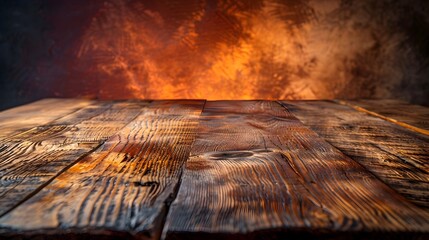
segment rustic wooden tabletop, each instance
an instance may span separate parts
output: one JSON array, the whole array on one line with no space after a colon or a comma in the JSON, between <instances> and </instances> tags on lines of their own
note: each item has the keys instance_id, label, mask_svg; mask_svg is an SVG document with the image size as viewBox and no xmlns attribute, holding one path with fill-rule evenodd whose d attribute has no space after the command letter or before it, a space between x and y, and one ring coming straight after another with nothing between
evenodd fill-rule
<instances>
[{"instance_id":1,"label":"rustic wooden tabletop","mask_svg":"<svg viewBox=\"0 0 429 240\"><path fill-rule=\"evenodd\" d=\"M203 100L111 101L97 101L77 99L46 99L23 106L0 112L0 238L60 238L213 239L223 239L344 238L356 239L381 238L429 238L429 109L395 100L315 101L207 101Z\"/></svg>"}]
</instances>

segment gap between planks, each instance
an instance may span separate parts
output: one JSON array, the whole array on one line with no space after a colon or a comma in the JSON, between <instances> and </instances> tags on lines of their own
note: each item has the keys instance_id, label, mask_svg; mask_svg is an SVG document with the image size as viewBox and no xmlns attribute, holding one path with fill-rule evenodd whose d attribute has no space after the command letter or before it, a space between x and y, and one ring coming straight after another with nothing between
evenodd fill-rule
<instances>
[{"instance_id":1,"label":"gap between planks","mask_svg":"<svg viewBox=\"0 0 429 240\"><path fill-rule=\"evenodd\" d=\"M198 239L202 238L216 239L220 237L231 239L261 238L268 234L272 237L286 237L295 234L307 233L314 237L328 237L332 234L356 236L360 233L367 233L373 237L385 236L390 232L395 237L404 234L427 235L429 215L409 202L353 160L346 156L306 127L288 111L278 103L267 101L209 101L200 118L200 127L182 176L182 182L177 197L170 208L163 234L165 239Z\"/></svg>"},{"instance_id":2,"label":"gap between planks","mask_svg":"<svg viewBox=\"0 0 429 240\"><path fill-rule=\"evenodd\" d=\"M418 127L396 119L392 117L385 116L382 114L378 113L374 111L371 111L354 103L351 100L350 102L346 100L330 100L330 101L353 108L358 111L361 112L377 117L390 122L418 133L423 134L429 136L429 130Z\"/></svg>"},{"instance_id":3,"label":"gap between planks","mask_svg":"<svg viewBox=\"0 0 429 240\"><path fill-rule=\"evenodd\" d=\"M29 129L25 128L14 131L11 135L0 138L2 149L0 153L1 163L1 191L0 212L2 216L9 212L27 199L33 196L62 172L75 164L77 160L96 149L116 130L121 128L136 115L143 103L111 102L92 103L60 117L53 111L52 117L44 118L36 118L42 125L36 126ZM58 106L71 100L58 100ZM46 120L55 116L54 120L50 122ZM110 120L108 124L101 124L106 120ZM39 104L29 104L34 106Z\"/></svg>"},{"instance_id":4,"label":"gap between planks","mask_svg":"<svg viewBox=\"0 0 429 240\"><path fill-rule=\"evenodd\" d=\"M78 158L73 162L68 165L64 168L60 170L60 171L45 182L43 183L33 191L29 193L20 200L17 201L15 205L13 205L8 209L3 212L0 216L0 218L12 211L17 207L35 195L39 192L61 174L66 171L78 162L90 154L94 152L100 147L101 147L104 142L100 143L100 144Z\"/></svg>"},{"instance_id":5,"label":"gap between planks","mask_svg":"<svg viewBox=\"0 0 429 240\"><path fill-rule=\"evenodd\" d=\"M158 228L159 232L160 231L164 228L164 224L167 219L167 215L169 212L169 203L174 200L179 191L182 177L183 171L179 171L178 182L174 189L173 189L172 193L164 202L165 206L164 211L162 214L163 215L163 219L161 221L161 228ZM68 168L63 170L62 172L68 171L69 168L73 166L71 164ZM159 233L154 233L154 237L159 235ZM189 156L188 156L185 161L187 161L189 160ZM264 143L265 147L266 149L266 143ZM76 161L77 164L80 161ZM193 144L193 142L191 145L192 148ZM99 150L101 149L97 149L97 151ZM239 157L241 156L237 156L235 157ZM93 152L96 150L94 149L95 150L91 152ZM92 154L87 154L89 155L93 154L91 153ZM203 108L204 110L204 105Z\"/></svg>"},{"instance_id":6,"label":"gap between planks","mask_svg":"<svg viewBox=\"0 0 429 240\"><path fill-rule=\"evenodd\" d=\"M0 224L4 231L17 235L22 234L36 235L39 229L44 229L51 234L58 236L68 229L73 229L78 233L98 233L109 238L99 229L105 229L111 232L128 232L129 237L158 238L163 224L169 203L177 192L182 163L189 157L189 150L202 108L202 101L155 101L124 128L106 141L103 146L74 165L55 179L32 198L22 204L1 219ZM33 217L24 221L29 211L33 213ZM69 207L63 209L64 204ZM115 214L108 214L111 210Z\"/></svg>"},{"instance_id":7,"label":"gap between planks","mask_svg":"<svg viewBox=\"0 0 429 240\"><path fill-rule=\"evenodd\" d=\"M429 197L427 193L429 189L429 174L428 170L429 150L429 139L426 135L415 132L385 120L357 111L353 108L330 101L282 101L281 104L285 105L300 121L324 138L328 142L371 172L390 187L414 203L429 210Z\"/></svg>"},{"instance_id":8,"label":"gap between planks","mask_svg":"<svg viewBox=\"0 0 429 240\"><path fill-rule=\"evenodd\" d=\"M42 99L25 105L5 110L0 112L0 138L9 137L15 133L19 133L37 126L44 125L59 119L65 116L73 113L83 108L95 103L95 101L80 99Z\"/></svg>"}]
</instances>

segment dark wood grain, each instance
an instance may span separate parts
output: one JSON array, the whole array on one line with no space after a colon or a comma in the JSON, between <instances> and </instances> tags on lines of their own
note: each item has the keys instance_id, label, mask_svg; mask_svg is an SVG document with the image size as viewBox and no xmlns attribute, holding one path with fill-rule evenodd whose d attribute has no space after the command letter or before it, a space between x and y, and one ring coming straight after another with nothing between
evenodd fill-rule
<instances>
[{"instance_id":1,"label":"dark wood grain","mask_svg":"<svg viewBox=\"0 0 429 240\"><path fill-rule=\"evenodd\" d=\"M204 101L197 101L154 101L148 107L143 109L138 116L121 130L111 137L96 151L90 154L59 176L37 194L0 219L0 225L5 235L16 236L39 234L41 228L46 235L61 236L71 232L75 234L89 234L93 237L100 235L118 237L115 233L122 237L155 238L159 237L167 206L176 192L181 172L181 168L188 156L198 122L199 115L204 105ZM30 211L31 218L27 217Z\"/></svg>"},{"instance_id":2,"label":"dark wood grain","mask_svg":"<svg viewBox=\"0 0 429 240\"><path fill-rule=\"evenodd\" d=\"M30 197L63 171L72 165L80 158L96 148L107 138L123 127L136 116L147 102L101 102L97 104L90 105L47 124L38 126L0 139L0 215L3 215ZM59 99L51 108L63 105Z\"/></svg>"},{"instance_id":3,"label":"dark wood grain","mask_svg":"<svg viewBox=\"0 0 429 240\"><path fill-rule=\"evenodd\" d=\"M349 107L326 101L290 101L282 103L304 123L333 145L358 162L394 189L419 206L429 208L429 137L412 131L379 118L373 117Z\"/></svg>"},{"instance_id":4,"label":"dark wood grain","mask_svg":"<svg viewBox=\"0 0 429 240\"><path fill-rule=\"evenodd\" d=\"M337 102L341 104L350 106L358 110L383 119L391 122L419 133L424 134L429 136L429 108L417 105L413 105L403 101L391 99L382 99L378 100L342 100Z\"/></svg>"},{"instance_id":5,"label":"dark wood grain","mask_svg":"<svg viewBox=\"0 0 429 240\"><path fill-rule=\"evenodd\" d=\"M273 239L302 236L320 237L347 236L352 238L360 233L367 233L385 237L387 232L395 232L397 237L403 233L410 233L426 237L429 230L429 213L417 207L366 171L363 167L343 154L305 126L275 101L217 101L207 102L201 118L197 136L184 170L181 184L177 197L170 208L163 234L166 239L262 239L269 238Z\"/></svg>"},{"instance_id":6,"label":"dark wood grain","mask_svg":"<svg viewBox=\"0 0 429 240\"><path fill-rule=\"evenodd\" d=\"M27 130L37 126L46 124L64 116L72 113L82 108L94 103L94 101L92 101L81 99L44 99L29 104L0 112L0 138L14 134L14 133Z\"/></svg>"}]
</instances>

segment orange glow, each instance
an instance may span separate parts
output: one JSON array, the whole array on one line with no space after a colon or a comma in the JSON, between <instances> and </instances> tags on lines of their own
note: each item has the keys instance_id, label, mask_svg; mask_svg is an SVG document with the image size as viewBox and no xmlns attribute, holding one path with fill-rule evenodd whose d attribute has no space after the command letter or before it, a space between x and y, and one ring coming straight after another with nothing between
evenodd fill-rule
<instances>
[{"instance_id":1,"label":"orange glow","mask_svg":"<svg viewBox=\"0 0 429 240\"><path fill-rule=\"evenodd\" d=\"M128 3L124 1L111 1L106 3L103 10L95 18L84 36L80 49L77 55L79 59L90 64L92 71L112 81L121 82L126 93L124 97L156 99L163 98L245 99L260 98L287 98L291 93L288 86L293 84L294 72L287 72L287 78L283 75L285 69L275 69L284 67L292 69L298 67L302 59L294 46L297 32L285 26L284 22L272 16L271 12L278 6L267 4L263 6L258 5L254 6L226 1L218 1L216 6L208 9L203 1L166 1L147 7L141 0ZM109 84L100 86L100 98L109 98L112 93ZM312 97L310 92L298 94L294 97ZM265 69L271 64L271 69Z\"/></svg>"},{"instance_id":2,"label":"orange glow","mask_svg":"<svg viewBox=\"0 0 429 240\"><path fill-rule=\"evenodd\" d=\"M335 1L321 5L316 1L284 1L270 0L242 1L233 0L211 1L193 0L135 1L111 0L106 2L103 8L93 19L91 24L84 34L77 56L78 61L88 69L87 75L99 81L97 98L124 98L169 99L185 98L214 99L309 99L338 97L351 79L341 69L345 63L341 60L347 56L371 47L370 36L362 35L358 32L350 32L344 37L340 34L333 35L329 32L324 30L325 26L318 17L316 12L330 11L330 7ZM368 45L353 45L355 39L361 42L369 41ZM333 39L341 41L338 47L333 47ZM357 92L361 98L365 93Z\"/></svg>"}]
</instances>

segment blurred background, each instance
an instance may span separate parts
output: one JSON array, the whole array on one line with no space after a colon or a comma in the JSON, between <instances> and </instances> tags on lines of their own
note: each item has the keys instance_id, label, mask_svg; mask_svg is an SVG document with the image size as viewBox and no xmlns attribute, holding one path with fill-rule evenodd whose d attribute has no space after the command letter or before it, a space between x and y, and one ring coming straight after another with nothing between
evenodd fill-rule
<instances>
[{"instance_id":1,"label":"blurred background","mask_svg":"<svg viewBox=\"0 0 429 240\"><path fill-rule=\"evenodd\" d=\"M429 0L219 0L0 0L0 110L46 97L81 97L95 99L173 99L182 98L225 99L281 99L386 98L402 99L416 104L429 105Z\"/></svg>"}]
</instances>

